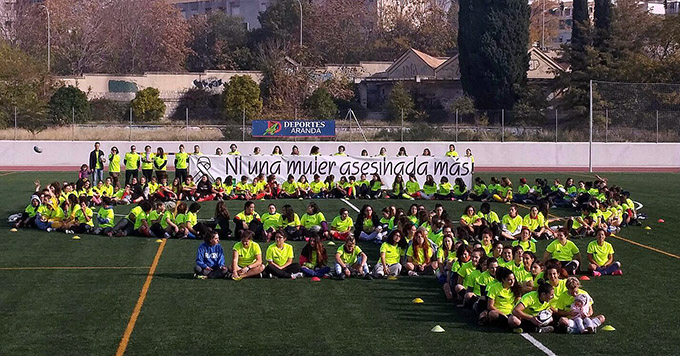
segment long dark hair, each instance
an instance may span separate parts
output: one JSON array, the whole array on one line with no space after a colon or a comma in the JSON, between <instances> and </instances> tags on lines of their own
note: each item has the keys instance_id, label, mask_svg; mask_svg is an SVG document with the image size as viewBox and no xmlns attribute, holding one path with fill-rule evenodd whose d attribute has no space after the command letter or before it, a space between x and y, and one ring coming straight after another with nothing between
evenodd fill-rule
<instances>
[{"instance_id":1,"label":"long dark hair","mask_svg":"<svg viewBox=\"0 0 680 356\"><path fill-rule=\"evenodd\" d=\"M502 284L504 280L505 279L511 274L515 275L514 274L511 270L505 267L499 267L496 271L496 279ZM515 281L515 282L511 288L510 288L515 298L516 299L520 298L522 294L522 291L521 287L517 281Z\"/></svg>"},{"instance_id":2,"label":"long dark hair","mask_svg":"<svg viewBox=\"0 0 680 356\"><path fill-rule=\"evenodd\" d=\"M311 261L313 251L317 252L317 260L316 262L317 266L321 266L325 265L327 258L326 250L321 241L318 234L314 234L309 239L307 243L303 248L300 254L305 257L309 261ZM315 248L312 247L312 242L314 242Z\"/></svg>"},{"instance_id":3,"label":"long dark hair","mask_svg":"<svg viewBox=\"0 0 680 356\"><path fill-rule=\"evenodd\" d=\"M215 217L223 217L227 219L231 218L230 217L228 210L224 201L219 201L216 206L215 213Z\"/></svg>"},{"instance_id":4,"label":"long dark hair","mask_svg":"<svg viewBox=\"0 0 680 356\"><path fill-rule=\"evenodd\" d=\"M294 210L290 204L287 204L282 207L282 219L289 223L294 222L295 218L295 215Z\"/></svg>"}]
</instances>

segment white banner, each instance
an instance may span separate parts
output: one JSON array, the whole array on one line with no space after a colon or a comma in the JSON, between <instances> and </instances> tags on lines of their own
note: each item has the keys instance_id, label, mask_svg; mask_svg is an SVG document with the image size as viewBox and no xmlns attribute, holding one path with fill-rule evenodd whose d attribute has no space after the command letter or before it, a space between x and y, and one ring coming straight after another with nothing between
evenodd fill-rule
<instances>
[{"instance_id":1,"label":"white banner","mask_svg":"<svg viewBox=\"0 0 680 356\"><path fill-rule=\"evenodd\" d=\"M361 174L366 174L368 181L375 172L380 176L384 184L391 186L395 176L400 173L406 182L409 174L414 174L421 185L425 182L427 175L432 175L438 184L442 176L446 176L453 185L455 178L462 178L469 189L472 185L472 165L469 159L465 157L432 157L424 156L402 157L361 157L339 156L239 156L191 155L189 159L189 171L196 182L205 174L212 183L218 176L224 179L231 175L238 182L243 175L251 178L261 173L266 176L274 174L279 182L285 181L288 175L292 174L296 181L302 175L306 175L308 181L312 181L315 174L319 174L323 179L330 174L334 174L336 182L341 177L355 176L359 181Z\"/></svg>"}]
</instances>

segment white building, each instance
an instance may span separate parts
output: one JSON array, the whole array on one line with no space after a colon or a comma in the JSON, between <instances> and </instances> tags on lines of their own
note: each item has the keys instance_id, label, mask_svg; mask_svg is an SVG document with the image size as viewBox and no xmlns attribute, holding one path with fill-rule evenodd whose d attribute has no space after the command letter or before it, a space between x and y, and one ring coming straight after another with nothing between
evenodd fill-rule
<instances>
[{"instance_id":1,"label":"white building","mask_svg":"<svg viewBox=\"0 0 680 356\"><path fill-rule=\"evenodd\" d=\"M195 15L206 14L212 11L219 11L224 12L230 16L239 17L243 19L244 26L249 30L261 27L257 16L273 4L273 0L166 0L170 3L177 7L185 18L188 19Z\"/></svg>"}]
</instances>

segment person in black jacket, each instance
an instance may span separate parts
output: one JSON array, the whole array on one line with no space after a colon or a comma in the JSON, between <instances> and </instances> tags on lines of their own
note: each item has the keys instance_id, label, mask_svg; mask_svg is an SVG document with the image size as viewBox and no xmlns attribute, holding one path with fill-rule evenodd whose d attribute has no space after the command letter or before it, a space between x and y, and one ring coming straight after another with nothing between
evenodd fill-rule
<instances>
[{"instance_id":1,"label":"person in black jacket","mask_svg":"<svg viewBox=\"0 0 680 356\"><path fill-rule=\"evenodd\" d=\"M355 226L354 235L357 240L374 241L381 244L383 232L380 222L380 218L378 213L374 211L370 205L364 205L355 221Z\"/></svg>"},{"instance_id":2,"label":"person in black jacket","mask_svg":"<svg viewBox=\"0 0 680 356\"><path fill-rule=\"evenodd\" d=\"M95 142L94 147L94 151L90 152L89 159L89 166L91 170L91 178L94 187L99 181L103 181L103 176L104 164L106 160L104 153L100 148L100 142Z\"/></svg>"}]
</instances>

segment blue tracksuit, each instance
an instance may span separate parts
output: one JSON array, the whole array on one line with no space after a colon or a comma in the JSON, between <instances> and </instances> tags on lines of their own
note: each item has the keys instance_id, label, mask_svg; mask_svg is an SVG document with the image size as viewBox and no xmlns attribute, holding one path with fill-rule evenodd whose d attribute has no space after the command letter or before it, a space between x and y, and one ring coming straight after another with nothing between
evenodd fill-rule
<instances>
[{"instance_id":1,"label":"blue tracksuit","mask_svg":"<svg viewBox=\"0 0 680 356\"><path fill-rule=\"evenodd\" d=\"M225 260L224 253L222 247L219 243L213 247L208 243L204 242L198 247L196 259L196 264L202 268L210 267L215 270L225 266Z\"/></svg>"}]
</instances>

